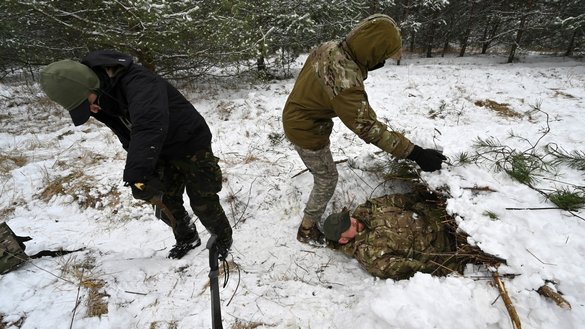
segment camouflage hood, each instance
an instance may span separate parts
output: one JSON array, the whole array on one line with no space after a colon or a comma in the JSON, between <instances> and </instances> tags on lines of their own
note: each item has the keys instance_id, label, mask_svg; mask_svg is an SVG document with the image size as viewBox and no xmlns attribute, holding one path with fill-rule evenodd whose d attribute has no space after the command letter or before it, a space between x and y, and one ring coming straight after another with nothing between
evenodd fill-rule
<instances>
[{"instance_id":1,"label":"camouflage hood","mask_svg":"<svg viewBox=\"0 0 585 329\"><path fill-rule=\"evenodd\" d=\"M355 61L365 69L371 68L389 58L397 58L400 56L401 44L401 37L399 29L393 19L386 15L376 14L367 18L354 27L344 39L347 49Z\"/></svg>"}]
</instances>

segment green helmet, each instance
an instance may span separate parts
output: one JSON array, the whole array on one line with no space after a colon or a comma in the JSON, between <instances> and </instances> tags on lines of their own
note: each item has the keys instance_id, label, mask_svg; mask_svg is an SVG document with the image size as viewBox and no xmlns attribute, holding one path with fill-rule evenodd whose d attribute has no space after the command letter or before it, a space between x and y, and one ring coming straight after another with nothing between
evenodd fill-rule
<instances>
[{"instance_id":1,"label":"green helmet","mask_svg":"<svg viewBox=\"0 0 585 329\"><path fill-rule=\"evenodd\" d=\"M87 98L91 93L98 90L100 85L99 78L88 66L72 60L62 60L50 64L41 72L40 81L41 87L48 97L68 110L75 126L85 123L89 118L91 113L89 107L90 105Z\"/></svg>"}]
</instances>

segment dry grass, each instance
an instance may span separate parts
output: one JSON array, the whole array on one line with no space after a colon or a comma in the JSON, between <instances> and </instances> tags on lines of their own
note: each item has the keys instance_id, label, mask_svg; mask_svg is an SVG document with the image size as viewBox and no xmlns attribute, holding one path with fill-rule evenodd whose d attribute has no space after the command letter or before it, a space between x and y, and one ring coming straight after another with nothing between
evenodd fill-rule
<instances>
[{"instance_id":1,"label":"dry grass","mask_svg":"<svg viewBox=\"0 0 585 329\"><path fill-rule=\"evenodd\" d=\"M102 209L106 207L110 207L115 208L120 202L120 192L115 185L107 192L102 192L96 189L97 184L94 178L86 175L81 171L74 171L68 175L51 180L39 195L40 199L46 202L50 200L53 196L60 195L68 195L72 196L74 201L78 203L81 208L91 208Z\"/></svg>"},{"instance_id":2,"label":"dry grass","mask_svg":"<svg viewBox=\"0 0 585 329\"><path fill-rule=\"evenodd\" d=\"M22 167L27 164L28 160L26 156L20 155L0 154L0 174L6 174L15 169Z\"/></svg>"},{"instance_id":3,"label":"dry grass","mask_svg":"<svg viewBox=\"0 0 585 329\"><path fill-rule=\"evenodd\" d=\"M16 208L14 207L9 207L1 209L0 210L0 222L3 222L7 220L14 212Z\"/></svg>"},{"instance_id":4,"label":"dry grass","mask_svg":"<svg viewBox=\"0 0 585 329\"><path fill-rule=\"evenodd\" d=\"M576 97L572 95L558 89L551 88L554 92L554 97L561 97L570 99L574 99Z\"/></svg>"},{"instance_id":5,"label":"dry grass","mask_svg":"<svg viewBox=\"0 0 585 329\"><path fill-rule=\"evenodd\" d=\"M496 112L498 115L511 118L521 118L523 115L520 113L515 111L511 108L509 104L505 103L499 103L492 100L486 99L488 100L479 100L474 103L475 105L480 107L484 107Z\"/></svg>"},{"instance_id":6,"label":"dry grass","mask_svg":"<svg viewBox=\"0 0 585 329\"><path fill-rule=\"evenodd\" d=\"M88 289L88 293L86 301L87 311L87 315L91 317L100 316L108 313L108 304L106 298L110 296L101 290L105 285L105 281L98 279L88 279L81 282L84 288Z\"/></svg>"},{"instance_id":7,"label":"dry grass","mask_svg":"<svg viewBox=\"0 0 585 329\"><path fill-rule=\"evenodd\" d=\"M99 278L95 271L95 257L88 257L80 261L78 261L76 257L72 256L67 258L62 258L63 263L61 266L61 270L62 276L73 277L78 282L80 287L84 288L87 292L85 302L87 309L87 316L93 317L102 315L108 313L108 308L107 297L110 296L104 291L105 282Z\"/></svg>"},{"instance_id":8,"label":"dry grass","mask_svg":"<svg viewBox=\"0 0 585 329\"><path fill-rule=\"evenodd\" d=\"M228 121L237 106L232 102L225 101L221 101L218 105L216 109L217 113L222 121Z\"/></svg>"},{"instance_id":9,"label":"dry grass","mask_svg":"<svg viewBox=\"0 0 585 329\"><path fill-rule=\"evenodd\" d=\"M243 162L244 164L248 164L259 160L260 158L252 154L247 154L244 159Z\"/></svg>"},{"instance_id":10,"label":"dry grass","mask_svg":"<svg viewBox=\"0 0 585 329\"><path fill-rule=\"evenodd\" d=\"M270 327L274 327L275 325L268 324L260 322L253 322L243 321L239 319L237 319L235 323L231 326L231 329L254 329L263 326Z\"/></svg>"},{"instance_id":11,"label":"dry grass","mask_svg":"<svg viewBox=\"0 0 585 329\"><path fill-rule=\"evenodd\" d=\"M58 195L64 195L68 189L67 187L73 180L77 179L83 175L83 173L79 171L70 174L66 176L56 178L48 183L40 194L40 199L46 202L50 200L53 196Z\"/></svg>"},{"instance_id":12,"label":"dry grass","mask_svg":"<svg viewBox=\"0 0 585 329\"><path fill-rule=\"evenodd\" d=\"M149 329L163 329L161 328L170 329L177 329L178 327L178 322L176 321L165 322L155 321L156 322L152 322L149 326Z\"/></svg>"}]
</instances>

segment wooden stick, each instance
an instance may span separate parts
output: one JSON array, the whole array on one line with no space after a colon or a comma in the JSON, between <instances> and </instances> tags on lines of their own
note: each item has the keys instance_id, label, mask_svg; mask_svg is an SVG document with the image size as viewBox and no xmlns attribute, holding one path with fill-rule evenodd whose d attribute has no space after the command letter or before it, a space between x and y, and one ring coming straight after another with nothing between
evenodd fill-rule
<instances>
[{"instance_id":1,"label":"wooden stick","mask_svg":"<svg viewBox=\"0 0 585 329\"><path fill-rule=\"evenodd\" d=\"M568 310L572 309L570 303L565 300L559 292L555 291L547 285L542 285L537 291L539 294L543 296L553 300L558 306L564 309L568 309Z\"/></svg>"},{"instance_id":2,"label":"wooden stick","mask_svg":"<svg viewBox=\"0 0 585 329\"><path fill-rule=\"evenodd\" d=\"M513 305L510 297L508 294L504 284L500 277L498 271L492 273L493 279L498 289L503 300L512 322L513 329L521 329L521 323L518 315Z\"/></svg>"}]
</instances>

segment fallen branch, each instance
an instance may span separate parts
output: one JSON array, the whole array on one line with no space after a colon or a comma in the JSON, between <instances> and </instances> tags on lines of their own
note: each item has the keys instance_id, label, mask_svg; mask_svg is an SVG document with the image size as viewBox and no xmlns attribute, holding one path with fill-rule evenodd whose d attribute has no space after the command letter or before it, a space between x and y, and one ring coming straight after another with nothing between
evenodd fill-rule
<instances>
[{"instance_id":1,"label":"fallen branch","mask_svg":"<svg viewBox=\"0 0 585 329\"><path fill-rule=\"evenodd\" d=\"M512 322L513 329L521 329L521 323L518 315L513 305L510 297L508 294L504 284L500 277L497 271L492 274L494 282L498 288L498 289L503 300Z\"/></svg>"},{"instance_id":2,"label":"fallen branch","mask_svg":"<svg viewBox=\"0 0 585 329\"><path fill-rule=\"evenodd\" d=\"M471 190L475 192L497 192L497 190L493 189L488 186L476 186L472 187L462 187L462 189L464 189Z\"/></svg>"},{"instance_id":3,"label":"fallen branch","mask_svg":"<svg viewBox=\"0 0 585 329\"><path fill-rule=\"evenodd\" d=\"M570 303L565 300L559 292L555 291L550 287L547 285L542 285L537 291L539 294L547 298L551 299L560 307L564 309L568 309L568 310L572 309Z\"/></svg>"}]
</instances>

